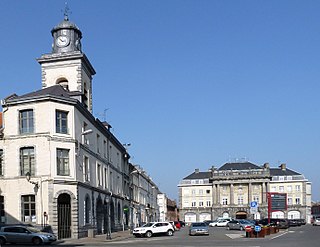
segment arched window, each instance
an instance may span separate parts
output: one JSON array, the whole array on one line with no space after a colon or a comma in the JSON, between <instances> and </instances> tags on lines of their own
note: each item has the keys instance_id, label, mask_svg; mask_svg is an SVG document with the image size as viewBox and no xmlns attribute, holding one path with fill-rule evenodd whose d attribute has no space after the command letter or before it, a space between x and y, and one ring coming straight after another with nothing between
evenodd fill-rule
<instances>
[{"instance_id":1,"label":"arched window","mask_svg":"<svg viewBox=\"0 0 320 247\"><path fill-rule=\"evenodd\" d=\"M89 224L90 222L90 199L88 195L87 194L85 201L84 207L85 217L85 224Z\"/></svg>"},{"instance_id":2,"label":"arched window","mask_svg":"<svg viewBox=\"0 0 320 247\"><path fill-rule=\"evenodd\" d=\"M57 84L62 86L65 90L69 90L68 84L68 80L65 78L59 78L56 83Z\"/></svg>"}]
</instances>

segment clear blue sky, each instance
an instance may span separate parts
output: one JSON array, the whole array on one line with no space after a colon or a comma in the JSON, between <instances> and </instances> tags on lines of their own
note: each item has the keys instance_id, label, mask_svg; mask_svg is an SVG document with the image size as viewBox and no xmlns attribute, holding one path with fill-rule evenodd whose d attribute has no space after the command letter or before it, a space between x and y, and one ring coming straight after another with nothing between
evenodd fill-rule
<instances>
[{"instance_id":1,"label":"clear blue sky","mask_svg":"<svg viewBox=\"0 0 320 247\"><path fill-rule=\"evenodd\" d=\"M95 68L97 73L93 81L94 115L103 119L103 113L106 108L106 119L113 127L113 132L121 142L132 144L129 150L133 163L142 166L166 194L172 198L177 199L179 181L198 168L203 171L214 165L219 167L226 162L244 158L258 165L268 162L275 167L284 162L288 167L304 174L313 184L313 200L320 200L320 68L320 1L296 0L160 0L139 0L81 1L69 0L70 18L83 32L82 47ZM47 1L43 0L24 1L12 0L0 0L0 7L0 89L1 100L14 92L19 95L42 88L40 66L35 59L45 53L51 53L51 29L63 19L64 0Z\"/></svg>"}]
</instances>

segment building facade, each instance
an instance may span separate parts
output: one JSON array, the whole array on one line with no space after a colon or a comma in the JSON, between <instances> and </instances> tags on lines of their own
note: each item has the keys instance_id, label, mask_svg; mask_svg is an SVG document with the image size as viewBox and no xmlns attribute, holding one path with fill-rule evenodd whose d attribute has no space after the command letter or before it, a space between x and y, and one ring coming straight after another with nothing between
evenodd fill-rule
<instances>
[{"instance_id":1,"label":"building facade","mask_svg":"<svg viewBox=\"0 0 320 247\"><path fill-rule=\"evenodd\" d=\"M128 228L132 226L134 219L133 201L142 201L150 208L148 216L152 213L152 218L156 218L155 209L157 189L150 194L151 186L145 187L144 176L139 177L138 185L145 189L138 191L138 197L133 193L129 161L130 156L121 142L112 134L110 125L92 116L92 81L95 71L89 60L83 52L81 45L82 34L79 28L69 20L66 14L64 20L52 29L51 33L53 38L52 52L41 56L38 61L41 66L42 81L40 90L20 96L14 94L1 101L3 110L1 115L0 140L0 209L1 223L30 223L43 226L51 226L53 231L60 238L75 238L86 237L91 232L101 234Z\"/></svg>"},{"instance_id":2,"label":"building facade","mask_svg":"<svg viewBox=\"0 0 320 247\"><path fill-rule=\"evenodd\" d=\"M227 163L219 168L212 167L209 171L201 172L197 169L191 174L183 179L178 186L179 188L179 197L180 219L184 219L187 223L215 219L221 217L243 218L258 219L268 217L268 195L270 188L276 186L275 193L279 190L275 183L278 172L278 168L270 168L266 162L262 167L249 162L236 162L234 163ZM283 213L277 212L273 212L271 216L281 218L303 218L308 220L310 213L307 205L311 199L311 184L305 179L296 182L301 183L301 191L300 195L301 201L293 201ZM258 206L254 211L250 206L251 202L256 202ZM303 175L299 174L300 178Z\"/></svg>"}]
</instances>

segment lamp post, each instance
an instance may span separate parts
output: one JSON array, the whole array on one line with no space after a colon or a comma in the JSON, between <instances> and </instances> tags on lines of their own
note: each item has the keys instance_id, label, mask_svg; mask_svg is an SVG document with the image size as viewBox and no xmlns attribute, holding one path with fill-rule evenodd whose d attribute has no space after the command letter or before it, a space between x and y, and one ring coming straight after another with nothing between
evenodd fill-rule
<instances>
[{"instance_id":1,"label":"lamp post","mask_svg":"<svg viewBox=\"0 0 320 247\"><path fill-rule=\"evenodd\" d=\"M106 207L107 211L107 227L106 238L107 240L111 240L111 225L110 210L110 206L112 193L108 194L107 193L105 200Z\"/></svg>"}]
</instances>

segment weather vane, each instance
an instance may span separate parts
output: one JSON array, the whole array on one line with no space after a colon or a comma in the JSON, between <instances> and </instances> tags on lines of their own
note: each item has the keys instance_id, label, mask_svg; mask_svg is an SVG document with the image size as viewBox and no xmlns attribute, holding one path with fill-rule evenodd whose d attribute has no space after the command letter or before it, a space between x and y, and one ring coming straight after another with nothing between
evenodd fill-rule
<instances>
[{"instance_id":1,"label":"weather vane","mask_svg":"<svg viewBox=\"0 0 320 247\"><path fill-rule=\"evenodd\" d=\"M62 10L64 13L64 20L67 21L69 20L69 14L73 13L71 12L69 6L68 8L68 4L69 3L65 2L65 6L64 10Z\"/></svg>"}]
</instances>

